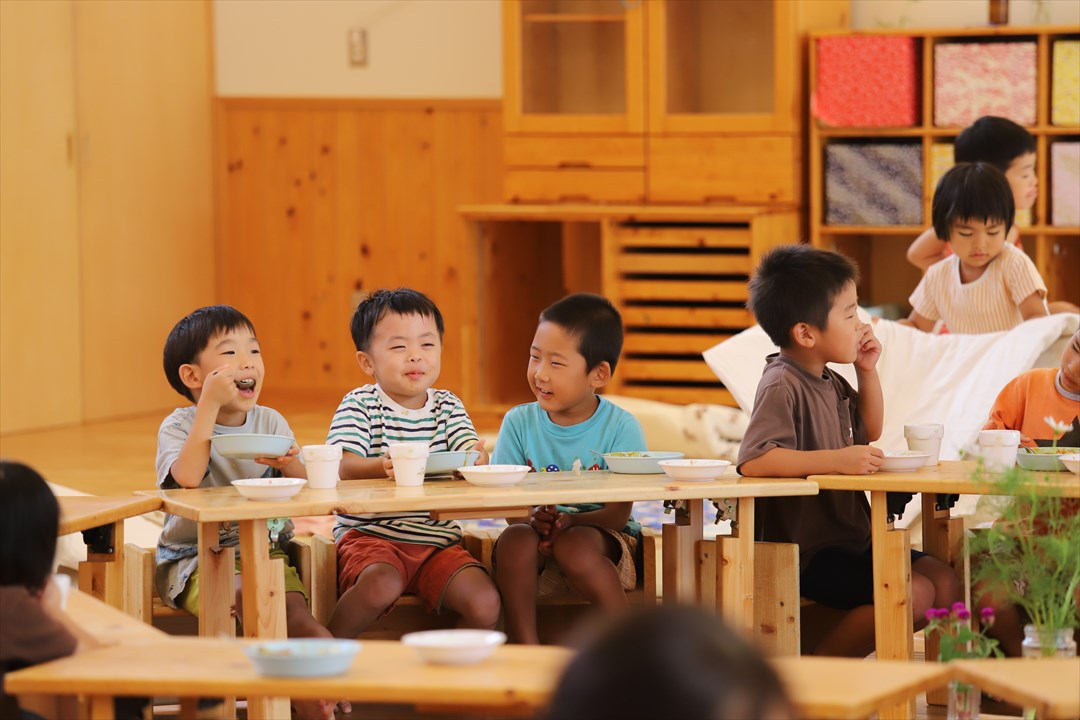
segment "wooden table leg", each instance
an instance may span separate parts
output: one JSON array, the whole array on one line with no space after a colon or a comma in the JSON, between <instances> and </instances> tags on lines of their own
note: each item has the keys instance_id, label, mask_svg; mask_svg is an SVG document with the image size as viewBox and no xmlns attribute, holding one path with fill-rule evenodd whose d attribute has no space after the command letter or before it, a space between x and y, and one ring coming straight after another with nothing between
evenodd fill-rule
<instances>
[{"instance_id":1,"label":"wooden table leg","mask_svg":"<svg viewBox=\"0 0 1080 720\"><path fill-rule=\"evenodd\" d=\"M676 511L675 523L663 525L662 536L664 604L699 602L700 595L697 582L698 546L703 537L703 500L685 500L685 507Z\"/></svg>"},{"instance_id":2,"label":"wooden table leg","mask_svg":"<svg viewBox=\"0 0 1080 720\"><path fill-rule=\"evenodd\" d=\"M244 637L249 638L284 638L287 634L285 611L284 565L282 559L269 557L269 538L266 520L246 520L239 523L242 573L242 594ZM248 697L248 716L254 720L261 718L287 718L291 716L288 698Z\"/></svg>"},{"instance_id":3,"label":"wooden table leg","mask_svg":"<svg viewBox=\"0 0 1080 720\"><path fill-rule=\"evenodd\" d=\"M220 524L216 522L200 523L198 529L199 561L199 634L203 637L236 637L235 605L235 549L231 547L221 547L219 543ZM235 697L223 698L225 717L235 717Z\"/></svg>"},{"instance_id":4,"label":"wooden table leg","mask_svg":"<svg viewBox=\"0 0 1080 720\"><path fill-rule=\"evenodd\" d=\"M754 508L754 498L741 498L737 501L737 515L732 524L731 536L718 537L718 553L716 579L716 596L721 614L731 627L741 632L749 641L754 635Z\"/></svg>"},{"instance_id":5,"label":"wooden table leg","mask_svg":"<svg viewBox=\"0 0 1080 720\"><path fill-rule=\"evenodd\" d=\"M951 518L949 508L938 509L937 496L932 494L922 494L923 550L932 557L954 568L964 579L963 526L963 518ZM925 662L937 661L939 652L939 642L936 633L925 638ZM946 687L926 692L926 700L929 705L948 705L948 691Z\"/></svg>"},{"instance_id":6,"label":"wooden table leg","mask_svg":"<svg viewBox=\"0 0 1080 720\"><path fill-rule=\"evenodd\" d=\"M873 491L871 497L872 544L874 585L875 637L878 659L910 661L914 655L911 604L910 538L906 529L894 529L888 520L886 491ZM913 718L915 710L914 699L882 710L881 719Z\"/></svg>"},{"instance_id":7,"label":"wooden table leg","mask_svg":"<svg viewBox=\"0 0 1080 720\"><path fill-rule=\"evenodd\" d=\"M114 720L115 716L114 703L114 697L105 695L94 695L89 697L87 702L90 720Z\"/></svg>"},{"instance_id":8,"label":"wooden table leg","mask_svg":"<svg viewBox=\"0 0 1080 720\"><path fill-rule=\"evenodd\" d=\"M80 564L78 570L78 583L81 590L110 605L119 609L124 610L124 520L119 520L112 524L84 532L84 537L87 541L87 561Z\"/></svg>"}]
</instances>

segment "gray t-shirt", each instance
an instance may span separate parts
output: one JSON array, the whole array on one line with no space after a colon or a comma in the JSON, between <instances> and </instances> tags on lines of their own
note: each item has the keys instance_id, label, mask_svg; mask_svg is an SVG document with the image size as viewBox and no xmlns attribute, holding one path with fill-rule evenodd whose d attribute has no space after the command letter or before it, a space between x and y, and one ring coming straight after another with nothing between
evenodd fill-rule
<instances>
[{"instance_id":1,"label":"gray t-shirt","mask_svg":"<svg viewBox=\"0 0 1080 720\"><path fill-rule=\"evenodd\" d=\"M856 444L868 444L868 435L857 410L857 393L841 376L827 368L819 378L790 358L775 354L767 357L766 368L758 387L753 412L739 451L738 468L775 448L803 451L839 449ZM799 543L802 567L823 547L845 547L861 553L869 549L871 533L869 506L863 492L822 490L817 496L774 498L762 498L757 501L757 540Z\"/></svg>"},{"instance_id":2,"label":"gray t-shirt","mask_svg":"<svg viewBox=\"0 0 1080 720\"><path fill-rule=\"evenodd\" d=\"M193 521L166 513L162 532L158 542L155 578L159 594L169 605L175 607L175 600L181 593L198 563L198 524ZM190 433L195 418L196 406L177 408L163 421L159 429L156 462L157 484L160 489L176 489L181 487L171 476L170 471ZM280 477L279 471L251 460L234 460L221 456L211 443L209 463L199 488L228 487L233 480L251 478ZM284 417L275 410L256 405L248 414L243 425L234 427L214 425L213 434L268 434L294 436ZM221 547L238 545L238 528L236 523L222 523L219 540ZM288 538L289 524L282 536Z\"/></svg>"}]
</instances>

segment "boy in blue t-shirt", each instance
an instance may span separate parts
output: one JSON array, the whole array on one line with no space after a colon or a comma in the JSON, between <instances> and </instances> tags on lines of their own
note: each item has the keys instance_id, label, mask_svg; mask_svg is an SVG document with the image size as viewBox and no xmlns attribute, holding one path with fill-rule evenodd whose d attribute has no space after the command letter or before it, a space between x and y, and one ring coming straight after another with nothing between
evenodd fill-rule
<instances>
[{"instance_id":1,"label":"boy in blue t-shirt","mask_svg":"<svg viewBox=\"0 0 1080 720\"><path fill-rule=\"evenodd\" d=\"M537 401L515 407L504 418L492 460L494 464L526 464L538 472L598 470L606 468L602 453L646 450L645 436L637 419L595 393L610 380L621 351L623 334L620 314L607 299L592 294L578 293L560 300L543 311L531 346L527 377ZM543 506L533 508L527 521L511 525L503 532L495 548L495 580L502 596L506 629L513 642L537 644L536 602L538 595L557 595L572 589L607 610L615 612L628 606L624 593L637 584L635 559L641 527L631 518L632 502L602 504Z\"/></svg>"}]
</instances>

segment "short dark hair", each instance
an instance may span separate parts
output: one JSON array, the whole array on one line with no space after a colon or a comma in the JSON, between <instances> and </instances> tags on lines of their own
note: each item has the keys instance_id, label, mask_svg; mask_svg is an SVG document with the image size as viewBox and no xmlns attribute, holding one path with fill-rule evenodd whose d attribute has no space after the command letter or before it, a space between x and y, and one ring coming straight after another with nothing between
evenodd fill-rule
<instances>
[{"instance_id":1,"label":"short dark hair","mask_svg":"<svg viewBox=\"0 0 1080 720\"><path fill-rule=\"evenodd\" d=\"M553 323L578 340L578 351L585 359L587 371L591 372L603 362L607 361L613 374L622 350L623 330L621 315L608 299L592 293L575 293L562 298L542 311L538 321Z\"/></svg>"},{"instance_id":2,"label":"short dark hair","mask_svg":"<svg viewBox=\"0 0 1080 720\"><path fill-rule=\"evenodd\" d=\"M796 324L805 322L824 331L827 327L828 319L835 298L849 284L858 283L859 275L857 265L841 254L801 244L781 245L763 256L749 283L749 298L747 306L775 345L787 348L792 342L790 331Z\"/></svg>"},{"instance_id":3,"label":"short dark hair","mask_svg":"<svg viewBox=\"0 0 1080 720\"><path fill-rule=\"evenodd\" d=\"M190 400L194 400L192 392L181 380L179 370L182 365L195 362L198 356L209 344L210 340L218 334L242 328L247 329L255 334L254 326L245 315L231 306L223 305L215 305L197 309L176 323L170 332L166 341L163 354L163 364L165 373L170 385L179 393Z\"/></svg>"},{"instance_id":4,"label":"short dark hair","mask_svg":"<svg viewBox=\"0 0 1080 720\"><path fill-rule=\"evenodd\" d=\"M1000 222L1004 224L1006 233L1011 229L1015 218L1015 205L1011 187L1002 172L989 163L978 162L958 164L945 173L937 184L932 203L932 219L934 230L939 239L948 241L952 226L957 220L977 220L985 222Z\"/></svg>"},{"instance_id":5,"label":"short dark hair","mask_svg":"<svg viewBox=\"0 0 1080 720\"><path fill-rule=\"evenodd\" d=\"M589 643L567 664L552 698L546 717L556 720L567 718L656 718L671 717L689 720L714 720L720 718L763 718L777 710L793 715L790 702L775 671L752 646L725 625L718 615L693 606L661 605L619 616Z\"/></svg>"},{"instance_id":6,"label":"short dark hair","mask_svg":"<svg viewBox=\"0 0 1080 720\"><path fill-rule=\"evenodd\" d=\"M969 163L980 162L990 163L1002 172L1006 172L1013 160L1025 154L1036 152L1036 141L1033 135L1020 125L1005 118L993 116L983 116L966 128L957 136L954 147L954 158L957 163L965 162Z\"/></svg>"},{"instance_id":7,"label":"short dark hair","mask_svg":"<svg viewBox=\"0 0 1080 720\"><path fill-rule=\"evenodd\" d=\"M0 506L0 586L22 586L37 592L44 588L52 571L56 550L59 516L58 501L42 476L29 466L17 462L4 460L0 464L0 497L4 498Z\"/></svg>"},{"instance_id":8,"label":"short dark hair","mask_svg":"<svg viewBox=\"0 0 1080 720\"><path fill-rule=\"evenodd\" d=\"M389 312L401 315L417 315L434 319L441 340L444 333L444 323L442 315L436 304L421 292L406 287L392 290L382 289L376 291L359 303L351 319L351 334L357 351L367 351L374 331L378 323Z\"/></svg>"}]
</instances>

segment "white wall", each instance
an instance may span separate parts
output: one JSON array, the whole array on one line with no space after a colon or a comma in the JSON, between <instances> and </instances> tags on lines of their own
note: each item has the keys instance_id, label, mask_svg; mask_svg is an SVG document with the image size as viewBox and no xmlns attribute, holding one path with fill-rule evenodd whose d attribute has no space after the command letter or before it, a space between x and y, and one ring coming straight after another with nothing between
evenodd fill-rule
<instances>
[{"instance_id":1,"label":"white wall","mask_svg":"<svg viewBox=\"0 0 1080 720\"><path fill-rule=\"evenodd\" d=\"M989 18L989 0L852 0L852 27L856 29L906 28L912 29L947 27L987 26ZM1080 3L1076 0L1009 0L1009 24L1022 26L1031 25L1080 25Z\"/></svg>"},{"instance_id":2,"label":"white wall","mask_svg":"<svg viewBox=\"0 0 1080 720\"><path fill-rule=\"evenodd\" d=\"M220 96L494 98L502 95L501 4L498 0L214 0L217 90ZM346 31L354 26L367 29L368 64L365 68L348 66Z\"/></svg>"}]
</instances>

